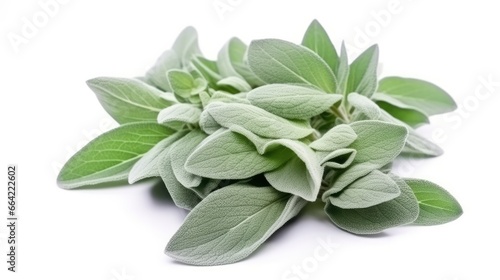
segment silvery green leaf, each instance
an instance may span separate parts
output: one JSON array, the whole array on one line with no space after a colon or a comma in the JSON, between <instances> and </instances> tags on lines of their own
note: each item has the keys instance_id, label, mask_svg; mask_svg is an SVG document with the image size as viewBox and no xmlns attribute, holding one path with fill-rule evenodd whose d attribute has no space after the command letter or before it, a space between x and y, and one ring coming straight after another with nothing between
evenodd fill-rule
<instances>
[{"instance_id":1,"label":"silvery green leaf","mask_svg":"<svg viewBox=\"0 0 500 280\"><path fill-rule=\"evenodd\" d=\"M224 127L228 127L232 125L238 125L243 127L254 133L263 137L274 138L301 139L311 134L313 130L307 121L291 120L285 119L270 113L256 106L237 103L232 103L212 102L205 109L213 118L217 123Z\"/></svg>"},{"instance_id":2,"label":"silvery green leaf","mask_svg":"<svg viewBox=\"0 0 500 280\"><path fill-rule=\"evenodd\" d=\"M220 91L215 91L212 96L209 102L209 103L216 102L235 103L239 103L246 104L250 105L251 104L247 99L243 98L240 97L234 94L231 94Z\"/></svg>"},{"instance_id":3,"label":"silvery green leaf","mask_svg":"<svg viewBox=\"0 0 500 280\"><path fill-rule=\"evenodd\" d=\"M379 52L378 47L379 46L375 45L369 48L353 61L349 68L349 76L347 86L347 93L356 92L367 97L371 97L377 88L377 76L378 58Z\"/></svg>"},{"instance_id":4,"label":"silvery green leaf","mask_svg":"<svg viewBox=\"0 0 500 280\"><path fill-rule=\"evenodd\" d=\"M146 77L151 82L157 87L164 91L171 91L171 89L167 79L166 74L169 70L175 69L179 69L181 67L181 63L179 58L175 51L167 50L160 56L153 67L147 72Z\"/></svg>"},{"instance_id":5,"label":"silvery green leaf","mask_svg":"<svg viewBox=\"0 0 500 280\"><path fill-rule=\"evenodd\" d=\"M409 133L406 142L405 146L402 151L402 154L415 155L429 156L433 157L443 155L443 150L439 146L419 135L416 131L401 121L393 117L388 113L382 110L381 119L384 121L396 124L401 125L407 126Z\"/></svg>"},{"instance_id":6,"label":"silvery green leaf","mask_svg":"<svg viewBox=\"0 0 500 280\"><path fill-rule=\"evenodd\" d=\"M318 87L326 92L331 93L335 92L336 88L336 84L334 74L326 63L315 53L308 48L284 41L275 39L255 40L250 45L248 53L249 64L251 69L259 78L268 83L292 83L307 84Z\"/></svg>"},{"instance_id":7,"label":"silvery green leaf","mask_svg":"<svg viewBox=\"0 0 500 280\"><path fill-rule=\"evenodd\" d=\"M207 106L209 103L211 98L210 94L206 91L203 91L199 93L200 100L203 108Z\"/></svg>"},{"instance_id":8,"label":"silvery green leaf","mask_svg":"<svg viewBox=\"0 0 500 280\"><path fill-rule=\"evenodd\" d=\"M253 87L258 87L266 84L265 82L256 75L254 73L250 68L247 57L247 52L246 52L244 57L239 61L233 62L234 69L242 76L247 83Z\"/></svg>"},{"instance_id":9,"label":"silvery green leaf","mask_svg":"<svg viewBox=\"0 0 500 280\"><path fill-rule=\"evenodd\" d=\"M272 141L277 139L264 138L259 136L245 128L241 126L237 125L231 125L228 129L232 131L242 135L243 136L253 144L257 150L259 154L264 154L267 150L267 145ZM274 148L277 146L273 146L270 148Z\"/></svg>"},{"instance_id":10,"label":"silvery green leaf","mask_svg":"<svg viewBox=\"0 0 500 280\"><path fill-rule=\"evenodd\" d=\"M192 67L194 68L207 80L210 87L216 87L217 83L223 77L219 74L218 70L217 65L215 61L212 61L200 56L196 56L192 59L191 64L192 62Z\"/></svg>"},{"instance_id":11,"label":"silvery green leaf","mask_svg":"<svg viewBox=\"0 0 500 280\"><path fill-rule=\"evenodd\" d=\"M395 118L405 123L410 126L415 128L420 126L424 124L429 124L429 118L425 114L418 110L412 108L408 108L400 107L394 105L383 101L376 101L377 105Z\"/></svg>"},{"instance_id":12,"label":"silvery green leaf","mask_svg":"<svg viewBox=\"0 0 500 280\"><path fill-rule=\"evenodd\" d=\"M194 93L189 97L188 98L189 103L199 105L201 104L201 100L199 96L199 93Z\"/></svg>"},{"instance_id":13,"label":"silvery green leaf","mask_svg":"<svg viewBox=\"0 0 500 280\"><path fill-rule=\"evenodd\" d=\"M203 110L200 116L199 126L204 132L208 134L212 134L219 130L222 127L215 120L208 112L207 110Z\"/></svg>"},{"instance_id":14,"label":"silvery green leaf","mask_svg":"<svg viewBox=\"0 0 500 280\"><path fill-rule=\"evenodd\" d=\"M241 78L233 76L231 77L227 77L218 81L216 85L223 87L230 87L235 89L236 91L241 92L247 92L251 90L252 88L246 81Z\"/></svg>"},{"instance_id":15,"label":"silvery green leaf","mask_svg":"<svg viewBox=\"0 0 500 280\"><path fill-rule=\"evenodd\" d=\"M401 179L394 177L390 177L395 181L399 188L401 193L397 198L371 207L358 209L344 209L334 206L328 201L325 208L325 211L335 225L347 231L357 234L375 234L389 228L411 223L416 220L419 214L419 207L415 196L409 186Z\"/></svg>"},{"instance_id":16,"label":"silvery green leaf","mask_svg":"<svg viewBox=\"0 0 500 280\"><path fill-rule=\"evenodd\" d=\"M323 135L320 139L316 140L310 144L310 147L316 150L330 152L338 149L347 147L356 140L357 136L353 129L348 125L344 124L340 124L333 127Z\"/></svg>"},{"instance_id":17,"label":"silvery green leaf","mask_svg":"<svg viewBox=\"0 0 500 280\"><path fill-rule=\"evenodd\" d=\"M259 154L253 143L240 134L227 130L222 130L211 135L201 142L188 158L185 165L186 171L204 177L215 179L243 179L251 177L261 173L267 172L276 169L291 157L284 148L277 149L265 155Z\"/></svg>"},{"instance_id":18,"label":"silvery green leaf","mask_svg":"<svg viewBox=\"0 0 500 280\"><path fill-rule=\"evenodd\" d=\"M237 38L231 38L223 47L219 52L216 63L220 72L223 77L235 77L244 78L234 69L233 62L239 61L243 61L246 51L247 47L242 41Z\"/></svg>"},{"instance_id":19,"label":"silvery green leaf","mask_svg":"<svg viewBox=\"0 0 500 280\"><path fill-rule=\"evenodd\" d=\"M300 157L302 153L307 153L314 152L305 144L297 140L287 139L280 139L264 138L255 134L247 129L241 126L237 125L232 125L228 128L232 131L242 135L243 136L252 143L260 154L265 154L273 151L279 148L284 147L288 149Z\"/></svg>"},{"instance_id":20,"label":"silvery green leaf","mask_svg":"<svg viewBox=\"0 0 500 280\"><path fill-rule=\"evenodd\" d=\"M281 191L297 195L309 201L314 201L318 194L321 184L321 179L325 168L319 165L316 153L309 147L300 141L287 139L275 139L263 138L240 126L236 125L231 125L230 130L243 136L254 145L260 155L265 155L272 153L277 154L279 150L282 157L293 155L286 164L275 170L269 172L265 174L267 181L275 188Z\"/></svg>"},{"instance_id":21,"label":"silvery green leaf","mask_svg":"<svg viewBox=\"0 0 500 280\"><path fill-rule=\"evenodd\" d=\"M172 47L172 50L175 51L178 56L179 57L183 67L188 67L189 63L194 56L201 55L201 52L199 48L197 31L192 27L186 27L178 36L175 41Z\"/></svg>"},{"instance_id":22,"label":"silvery green leaf","mask_svg":"<svg viewBox=\"0 0 500 280\"><path fill-rule=\"evenodd\" d=\"M184 223L171 239L165 250L166 254L181 262L196 265L219 265L237 262L249 255L286 222L298 214L301 209L305 206L306 202L298 197L279 192L270 187L256 187L249 185L232 185L213 192L193 209L188 215Z\"/></svg>"},{"instance_id":23,"label":"silvery green leaf","mask_svg":"<svg viewBox=\"0 0 500 280\"><path fill-rule=\"evenodd\" d=\"M166 149L159 157L159 164L158 168L160 172L160 175L173 201L177 207L189 210L193 209L201 200L199 196L194 192L192 190L185 187L177 180L173 170L172 165L170 153L171 153L172 149Z\"/></svg>"},{"instance_id":24,"label":"silvery green leaf","mask_svg":"<svg viewBox=\"0 0 500 280\"><path fill-rule=\"evenodd\" d=\"M173 130L155 123L144 123L136 123L126 124L105 133L93 140L69 159L60 172L57 180L60 187L66 189L70 189L85 186L115 181L126 180L131 169L136 162L159 142L173 134Z\"/></svg>"},{"instance_id":25,"label":"silvery green leaf","mask_svg":"<svg viewBox=\"0 0 500 280\"><path fill-rule=\"evenodd\" d=\"M197 79L193 78L191 74L185 71L181 70L171 70L167 72L167 76L170 86L172 90L175 94L177 98L181 100L185 100L189 98L193 95L197 94L206 89L207 85L206 81L204 79L198 78Z\"/></svg>"},{"instance_id":26,"label":"silvery green leaf","mask_svg":"<svg viewBox=\"0 0 500 280\"><path fill-rule=\"evenodd\" d=\"M379 87L378 91L383 93L399 101L420 111L429 116L450 112L456 109L457 105L454 101L444 90L433 84L428 82L416 79L397 77L387 77L379 81ZM386 98L385 101L397 106L397 103L395 104Z\"/></svg>"},{"instance_id":27,"label":"silvery green leaf","mask_svg":"<svg viewBox=\"0 0 500 280\"><path fill-rule=\"evenodd\" d=\"M342 149L337 149L330 153L326 152L320 152L321 158L320 164L329 167L337 169L342 169L346 168L351 165L355 158L357 153L356 149L344 148L340 148Z\"/></svg>"},{"instance_id":28,"label":"silvery green leaf","mask_svg":"<svg viewBox=\"0 0 500 280\"><path fill-rule=\"evenodd\" d=\"M222 48L218 55L217 64L221 74L225 77L236 77L241 78L247 82L251 86L260 86L265 83L257 77L250 69L246 61L247 47L240 39L236 38L231 38L229 42Z\"/></svg>"},{"instance_id":29,"label":"silvery green leaf","mask_svg":"<svg viewBox=\"0 0 500 280\"><path fill-rule=\"evenodd\" d=\"M187 132L180 131L166 138L158 143L150 150L138 161L134 165L131 170L128 176L128 181L130 185L140 180L147 178L160 176L160 172L157 168L160 154L165 150L170 148L170 144L171 145L180 138L184 136Z\"/></svg>"},{"instance_id":30,"label":"silvery green leaf","mask_svg":"<svg viewBox=\"0 0 500 280\"><path fill-rule=\"evenodd\" d=\"M349 66L347 53L346 48L344 42L342 42L340 55L339 60L339 64L338 69L335 73L337 78L337 93L342 94L345 96L348 92L347 91L346 92L349 75Z\"/></svg>"},{"instance_id":31,"label":"silvery green leaf","mask_svg":"<svg viewBox=\"0 0 500 280\"><path fill-rule=\"evenodd\" d=\"M437 225L450 222L456 219L462 215L463 211L458 201L446 190L436 184L426 180L416 179L408 179L404 178L405 182L411 187L417 199L420 209L419 217L412 223L419 225Z\"/></svg>"},{"instance_id":32,"label":"silvery green leaf","mask_svg":"<svg viewBox=\"0 0 500 280\"><path fill-rule=\"evenodd\" d=\"M335 74L339 66L339 58L337 52L326 31L323 27L317 20L313 20L309 26L304 36L302 41L302 45L310 49L320 56L327 64Z\"/></svg>"},{"instance_id":33,"label":"silvery green leaf","mask_svg":"<svg viewBox=\"0 0 500 280\"><path fill-rule=\"evenodd\" d=\"M348 95L348 100L349 104L365 115L368 119L375 120L379 120L381 115L381 111L378 105L374 102L365 96L359 94L355 92L353 92Z\"/></svg>"},{"instance_id":34,"label":"silvery green leaf","mask_svg":"<svg viewBox=\"0 0 500 280\"><path fill-rule=\"evenodd\" d=\"M99 101L108 114L121 124L134 122L149 121L155 121L158 114L161 110L177 102L173 99L169 100L165 99L165 93L136 79L117 78L105 77L90 79L87 84L96 95Z\"/></svg>"},{"instance_id":35,"label":"silvery green leaf","mask_svg":"<svg viewBox=\"0 0 500 280\"><path fill-rule=\"evenodd\" d=\"M421 155L434 157L439 156L443 154L443 150L437 145L421 136L414 130L410 130L408 135L407 142L401 153L412 155Z\"/></svg>"},{"instance_id":36,"label":"silvery green leaf","mask_svg":"<svg viewBox=\"0 0 500 280\"><path fill-rule=\"evenodd\" d=\"M366 175L372 171L380 168L388 163L393 161L395 157L399 155L405 144L408 135L408 131L406 127L385 122L379 121L372 121L363 121L355 122L350 125L358 137L349 147L358 151L353 162L349 167L338 174L334 181L332 186L323 195L322 199L325 200L331 195L340 191L359 178Z\"/></svg>"},{"instance_id":37,"label":"silvery green leaf","mask_svg":"<svg viewBox=\"0 0 500 280\"><path fill-rule=\"evenodd\" d=\"M288 148L295 153L296 157L294 157L282 166L275 170L269 172L265 174L265 177L270 184L277 190L299 196L308 201L315 201L320 189L324 169L319 164L315 152L302 142L285 139L281 139L277 140L273 140L271 145L280 145Z\"/></svg>"},{"instance_id":38,"label":"silvery green leaf","mask_svg":"<svg viewBox=\"0 0 500 280\"><path fill-rule=\"evenodd\" d=\"M338 94L330 94L311 88L298 85L276 84L272 84L256 88L247 94L247 98L252 104L276 115L290 119L308 119L320 114L328 109L343 98Z\"/></svg>"},{"instance_id":39,"label":"silvery green leaf","mask_svg":"<svg viewBox=\"0 0 500 280\"><path fill-rule=\"evenodd\" d=\"M365 176L358 179L351 184L339 193L329 196L329 202L334 206L345 209L367 208L392 200L398 197L401 193L400 189L396 183L387 175L377 170L374 170Z\"/></svg>"},{"instance_id":40,"label":"silvery green leaf","mask_svg":"<svg viewBox=\"0 0 500 280\"><path fill-rule=\"evenodd\" d=\"M174 173L177 180L185 187L190 188L196 187L201 184L202 178L187 171L184 167L187 159L193 151L198 145L202 141L208 136L200 130L193 130L184 137L173 144L170 153L172 169Z\"/></svg>"},{"instance_id":41,"label":"silvery green leaf","mask_svg":"<svg viewBox=\"0 0 500 280\"><path fill-rule=\"evenodd\" d=\"M178 127L184 124L196 124L200 121L201 109L194 105L183 103L179 104L175 104L167 108L162 110L158 115L157 119L158 123L166 125L170 127L175 126L173 127Z\"/></svg>"},{"instance_id":42,"label":"silvery green leaf","mask_svg":"<svg viewBox=\"0 0 500 280\"><path fill-rule=\"evenodd\" d=\"M221 180L210 179L208 178L203 178L203 179L199 186L190 189L194 192L202 199L206 198L209 194L218 188L221 182Z\"/></svg>"}]
</instances>

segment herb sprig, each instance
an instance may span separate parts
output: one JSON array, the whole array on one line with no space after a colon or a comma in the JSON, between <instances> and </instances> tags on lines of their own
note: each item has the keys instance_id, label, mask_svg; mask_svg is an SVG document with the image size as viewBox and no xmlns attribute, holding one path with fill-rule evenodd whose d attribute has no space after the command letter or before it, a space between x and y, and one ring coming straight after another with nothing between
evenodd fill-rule
<instances>
[{"instance_id":1,"label":"herb sprig","mask_svg":"<svg viewBox=\"0 0 500 280\"><path fill-rule=\"evenodd\" d=\"M344 43L337 52L323 27L314 20L306 31L301 45L277 39L255 40L248 46L236 38L231 39L220 51L215 61L202 57L196 31L189 26L180 34L170 50L165 51L144 77L130 79L102 77L87 81L104 109L121 125L92 141L69 160L59 174L58 183L62 188L69 189L123 180L133 183L146 178L161 178L176 205L190 211L184 223L166 246L166 254L182 262L197 265L218 265L236 262L248 256L280 227L300 212L307 203L319 201L324 204L325 213L335 225L344 230L357 234L375 234L392 227L409 224L432 225L447 223L459 217L462 212L460 205L446 190L429 181L399 177L391 172L392 163L397 156L417 155L430 157L442 155L442 150L438 146L418 135L415 128L428 123L431 116L456 110L456 104L444 90L428 82L412 78L388 77L378 80L377 71L379 49L375 44L350 63Z\"/></svg>"}]
</instances>

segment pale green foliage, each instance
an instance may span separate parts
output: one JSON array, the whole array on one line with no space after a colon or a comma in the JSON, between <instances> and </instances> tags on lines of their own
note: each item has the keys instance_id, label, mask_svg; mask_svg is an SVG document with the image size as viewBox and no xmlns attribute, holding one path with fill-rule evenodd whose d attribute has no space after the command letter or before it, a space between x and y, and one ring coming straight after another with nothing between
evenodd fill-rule
<instances>
[{"instance_id":1,"label":"pale green foliage","mask_svg":"<svg viewBox=\"0 0 500 280\"><path fill-rule=\"evenodd\" d=\"M67 189L126 180L131 184L146 178L161 178L175 205L191 211L182 225L169 242L165 252L180 262L197 265L218 265L236 262L248 256L285 223L295 216L309 202L323 203L325 213L337 227L356 234L373 234L404 224L433 225L450 222L462 215L462 208L453 196L432 182L418 179L403 179L391 173L394 159L408 155L435 156L442 154L442 149L416 132L415 128L429 123L429 116L452 111L457 107L452 98L442 89L428 82L409 78L389 77L378 80L377 72L379 51L375 44L350 63L345 45L338 52L324 28L315 20L309 26L300 45L277 39L256 40L247 45L237 38L229 39L213 61L203 57L199 48L197 32L191 26L182 31L169 50L164 52L145 76L135 79L97 77L87 82L104 108L121 126L98 137L73 156L62 169L58 177L59 186Z\"/></svg>"},{"instance_id":2,"label":"pale green foliage","mask_svg":"<svg viewBox=\"0 0 500 280\"><path fill-rule=\"evenodd\" d=\"M435 225L449 222L458 218L462 213L462 208L456 199L447 191L434 183L420 179L405 179L405 181L412 189L419 203L420 211L418 218L414 222L415 224L422 225Z\"/></svg>"},{"instance_id":3,"label":"pale green foliage","mask_svg":"<svg viewBox=\"0 0 500 280\"><path fill-rule=\"evenodd\" d=\"M58 177L58 183L63 188L74 188L82 186L91 185L127 179L131 169L136 162L151 149L161 141L175 133L175 131L155 123L147 122L136 122L138 123L127 124L103 134L89 143L71 158L67 162L62 169Z\"/></svg>"},{"instance_id":4,"label":"pale green foliage","mask_svg":"<svg viewBox=\"0 0 500 280\"><path fill-rule=\"evenodd\" d=\"M279 150L268 153L264 155L259 154L254 145L240 134L227 130L222 130L217 133L212 134L199 144L192 152L184 165L187 171L200 176L216 179L245 179L277 168L285 162L289 158L284 155L283 150Z\"/></svg>"},{"instance_id":5,"label":"pale green foliage","mask_svg":"<svg viewBox=\"0 0 500 280\"><path fill-rule=\"evenodd\" d=\"M399 196L402 193L396 183L387 175L377 170L375 170L351 183L349 187L340 192L329 197L329 202L333 205L344 209L361 208L366 208L391 200Z\"/></svg>"},{"instance_id":6,"label":"pale green foliage","mask_svg":"<svg viewBox=\"0 0 500 280\"><path fill-rule=\"evenodd\" d=\"M342 96L338 94L329 94L315 89L296 85L274 84L258 87L247 94L247 98L252 104L276 115L290 119L308 119L318 115L330 109L336 103L342 99Z\"/></svg>"},{"instance_id":7,"label":"pale green foliage","mask_svg":"<svg viewBox=\"0 0 500 280\"><path fill-rule=\"evenodd\" d=\"M394 199L366 208L345 209L340 207L334 206L330 198L326 203L325 210L332 222L344 230L357 234L373 234L378 233L388 228L412 223L416 220L419 214L419 208L418 203L410 187L401 179L397 178L393 178L400 190L401 194Z\"/></svg>"},{"instance_id":8,"label":"pale green foliage","mask_svg":"<svg viewBox=\"0 0 500 280\"><path fill-rule=\"evenodd\" d=\"M95 93L99 101L108 114L121 124L144 121L156 121L156 116L162 109L171 105L177 103L172 94L165 93L138 80L121 78L110 78L102 77L89 80L87 84Z\"/></svg>"},{"instance_id":9,"label":"pale green foliage","mask_svg":"<svg viewBox=\"0 0 500 280\"><path fill-rule=\"evenodd\" d=\"M333 73L326 63L316 54L307 48L284 41L276 39L254 40L250 46L248 54L250 66L253 71L259 78L268 83L295 83L313 85L329 93L333 93L336 88L336 82Z\"/></svg>"},{"instance_id":10,"label":"pale green foliage","mask_svg":"<svg viewBox=\"0 0 500 280\"><path fill-rule=\"evenodd\" d=\"M398 108L401 103L405 105L406 108L412 108L423 113L428 116L450 112L458 108L453 100L444 90L433 84L422 80L397 77L386 77L379 82L379 90L380 94L377 99L390 103Z\"/></svg>"},{"instance_id":11,"label":"pale green foliage","mask_svg":"<svg viewBox=\"0 0 500 280\"><path fill-rule=\"evenodd\" d=\"M371 97L375 91L377 87L377 76L378 58L378 54L379 50L377 44L368 49L363 53L350 65L349 70L349 76L347 84L347 93L356 92L367 97Z\"/></svg>"},{"instance_id":12,"label":"pale green foliage","mask_svg":"<svg viewBox=\"0 0 500 280\"><path fill-rule=\"evenodd\" d=\"M211 194L197 206L193 210L186 218L185 222L169 242L165 250L167 254L180 261L191 264L200 265L214 265L232 263L238 261L252 253L261 244L286 222L297 214L306 203L300 198L277 191L270 187L256 187L246 184L236 184L222 189Z\"/></svg>"}]
</instances>

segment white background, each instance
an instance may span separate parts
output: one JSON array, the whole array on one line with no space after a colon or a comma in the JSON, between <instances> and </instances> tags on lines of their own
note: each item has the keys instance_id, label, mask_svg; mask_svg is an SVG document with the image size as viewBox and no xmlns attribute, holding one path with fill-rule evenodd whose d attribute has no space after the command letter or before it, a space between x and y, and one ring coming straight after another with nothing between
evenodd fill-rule
<instances>
[{"instance_id":1,"label":"white background","mask_svg":"<svg viewBox=\"0 0 500 280\"><path fill-rule=\"evenodd\" d=\"M407 0L323 1L208 0L204 1L87 1L71 0L62 5L43 23L43 7L36 1L0 0L1 166L5 173L7 164L14 163L19 166L19 245L18 274L7 273L5 264L7 230L3 221L0 229L1 275L7 275L7 279L90 279L94 280L189 279L196 277L214 279L410 279L442 280L500 279L498 264L500 248L499 212L500 188L498 181L498 110L500 103L500 43L498 30L500 19L495 1L414 1ZM432 125L421 130L445 149L445 155L436 159L404 161L398 169L401 175L426 178L444 186L461 202L465 214L455 222L438 227L402 227L374 237L358 237L337 229L317 209L309 208L296 220L284 228L247 259L236 264L217 267L193 267L174 262L163 253L164 246L182 222L187 212L174 207L162 187L153 187L149 181L136 186L67 191L56 186L57 168L81 145L114 125L85 84L85 80L99 76L132 77L142 75L185 26L192 25L199 30L201 48L209 58L215 58L218 50L230 37L237 36L248 43L252 39L274 37L299 43L310 21L315 18L321 21L338 47L343 39L351 47L351 59L370 44L379 43L381 51L381 76L398 75L429 80L444 88L456 99L462 111L432 119ZM39 25L28 37L23 35L24 18ZM6 216L6 186L1 190L0 217ZM25 36L21 44L12 44L12 36ZM315 250L328 255L320 260L315 257ZM321 244L330 241L330 251L325 251ZM293 267L298 267L304 274L293 274ZM224 11L215 9L214 4L228 8Z\"/></svg>"}]
</instances>

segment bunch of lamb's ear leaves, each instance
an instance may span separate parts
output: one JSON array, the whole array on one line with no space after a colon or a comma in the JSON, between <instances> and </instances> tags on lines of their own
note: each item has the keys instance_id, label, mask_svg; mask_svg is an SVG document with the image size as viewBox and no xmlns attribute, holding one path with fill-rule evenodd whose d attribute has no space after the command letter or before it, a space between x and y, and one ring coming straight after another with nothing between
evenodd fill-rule
<instances>
[{"instance_id":1,"label":"bunch of lamb's ear leaves","mask_svg":"<svg viewBox=\"0 0 500 280\"><path fill-rule=\"evenodd\" d=\"M377 81L378 46L371 47L349 64L344 44L338 53L324 29L314 20L307 30L301 45L275 39L255 40L248 46L234 37L220 51L216 61L205 59L199 50L196 31L192 28L185 29L176 40L171 50L165 51L144 77L134 79L101 77L87 81L104 108L121 126L98 137L71 158L63 168L58 178L60 186L67 189L128 179L130 184L149 177L161 178L176 205L191 210L184 223L167 245L166 253L181 262L199 265L215 265L235 262L249 255L274 232L298 213L307 203L321 199L325 206L325 211L333 223L344 230L358 234L374 234L391 227L408 224L431 225L446 223L459 217L462 212L460 205L449 193L437 185L425 180L401 178L390 172L392 161L399 155L439 156L442 152L439 147L418 135L413 129L429 122L428 116L452 111L457 107L451 97L439 87L421 80L389 76Z\"/></svg>"}]
</instances>

